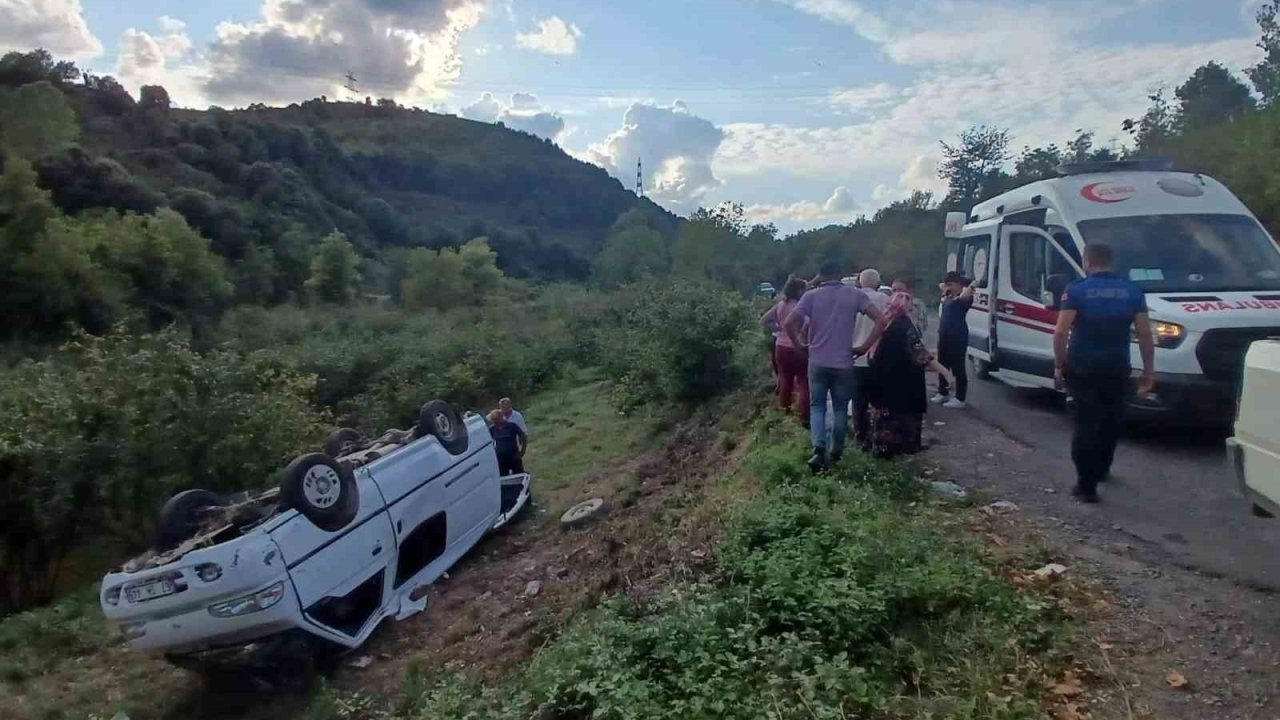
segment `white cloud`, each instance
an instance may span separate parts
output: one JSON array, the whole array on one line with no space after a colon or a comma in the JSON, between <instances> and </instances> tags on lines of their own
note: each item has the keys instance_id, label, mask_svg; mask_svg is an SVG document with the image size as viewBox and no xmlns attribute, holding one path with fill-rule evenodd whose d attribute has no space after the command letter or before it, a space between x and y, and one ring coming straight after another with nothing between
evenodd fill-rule
<instances>
[{"instance_id":1,"label":"white cloud","mask_svg":"<svg viewBox=\"0 0 1280 720\"><path fill-rule=\"evenodd\" d=\"M754 204L744 208L744 214L753 223L773 223L787 226L798 225L809 226L851 222L858 214L862 214L863 210L846 187L840 186L834 189L830 197L824 202L804 201L788 204Z\"/></svg>"},{"instance_id":2,"label":"white cloud","mask_svg":"<svg viewBox=\"0 0 1280 720\"><path fill-rule=\"evenodd\" d=\"M689 212L705 202L708 193L720 186L721 182L712 170L711 161L725 136L724 132L712 123L693 114L683 102L678 100L668 107L648 103L633 103L625 113L622 127L613 133L602 143L592 146L583 157L600 165L629 186L633 179L637 160L642 161L647 173L646 191L651 199L676 212Z\"/></svg>"},{"instance_id":3,"label":"white cloud","mask_svg":"<svg viewBox=\"0 0 1280 720\"><path fill-rule=\"evenodd\" d=\"M121 34L117 63L116 78L128 89L136 95L142 85L162 85L176 105L192 107L200 107L207 104L201 87L202 70L190 55L193 45L185 30L185 24L163 16L158 23L166 32L156 35L130 27Z\"/></svg>"},{"instance_id":4,"label":"white cloud","mask_svg":"<svg viewBox=\"0 0 1280 720\"><path fill-rule=\"evenodd\" d=\"M516 42L519 47L537 52L556 55L571 55L577 53L579 40L584 36L576 24L568 23L557 15L539 21L537 32L516 34Z\"/></svg>"},{"instance_id":5,"label":"white cloud","mask_svg":"<svg viewBox=\"0 0 1280 720\"><path fill-rule=\"evenodd\" d=\"M888 24L881 18L858 3L851 0L776 0L800 11L820 18L826 21L851 27L863 37L876 42L884 41L890 34Z\"/></svg>"},{"instance_id":6,"label":"white cloud","mask_svg":"<svg viewBox=\"0 0 1280 720\"><path fill-rule=\"evenodd\" d=\"M205 89L213 99L224 102L285 102L323 95L343 96L343 76L349 71L356 75L359 94L420 103L445 97L448 85L459 77L463 63L458 51L460 35L478 24L485 10L484 0L265 0L258 23L221 23L208 55L210 74Z\"/></svg>"},{"instance_id":7,"label":"white cloud","mask_svg":"<svg viewBox=\"0 0 1280 720\"><path fill-rule=\"evenodd\" d=\"M545 110L536 96L528 93L513 93L508 103L504 103L489 92L484 92L477 101L461 108L460 113L462 117L488 123L500 122L508 128L522 131L555 141L562 139L565 131L565 120L560 114Z\"/></svg>"},{"instance_id":8,"label":"white cloud","mask_svg":"<svg viewBox=\"0 0 1280 720\"><path fill-rule=\"evenodd\" d=\"M874 85L835 91L830 97L831 104L838 110L846 110L854 112L866 112L881 109L891 104L902 96L902 92L887 83L879 83Z\"/></svg>"},{"instance_id":9,"label":"white cloud","mask_svg":"<svg viewBox=\"0 0 1280 720\"><path fill-rule=\"evenodd\" d=\"M42 47L61 59L86 59L101 54L102 44L91 32L84 18L80 0L0 0L0 51L27 51Z\"/></svg>"},{"instance_id":10,"label":"white cloud","mask_svg":"<svg viewBox=\"0 0 1280 720\"><path fill-rule=\"evenodd\" d=\"M1119 135L1122 120L1142 114L1151 88L1161 82L1172 86L1184 81L1196 67L1214 58L1236 69L1254 63L1260 52L1249 38L1188 45L1154 45L1106 49L1076 47L1066 54L1030 58L1016 65L977 69L951 68L926 72L873 119L833 127L811 128L772 124L744 123L726 125L727 137L714 161L717 172L729 178L784 171L815 178L829 177L833 158L839 158L842 173L853 167L873 176L900 177L901 183L922 181L926 173L921 165L911 172L903 171L921 158L936 155L939 139L949 139L971 124L984 123L1013 129L1015 147L1066 141L1077 127L1094 130L1103 144Z\"/></svg>"},{"instance_id":11,"label":"white cloud","mask_svg":"<svg viewBox=\"0 0 1280 720\"><path fill-rule=\"evenodd\" d=\"M167 33L181 33L185 31L187 26L184 21L168 16L161 16L159 19L159 25L161 29Z\"/></svg>"}]
</instances>

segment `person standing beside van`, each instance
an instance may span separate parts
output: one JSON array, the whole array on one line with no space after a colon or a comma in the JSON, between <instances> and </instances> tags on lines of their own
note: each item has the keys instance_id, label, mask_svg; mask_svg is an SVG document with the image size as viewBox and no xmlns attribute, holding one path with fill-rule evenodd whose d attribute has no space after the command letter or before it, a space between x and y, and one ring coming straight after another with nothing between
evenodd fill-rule
<instances>
[{"instance_id":1,"label":"person standing beside van","mask_svg":"<svg viewBox=\"0 0 1280 720\"><path fill-rule=\"evenodd\" d=\"M521 427L513 422L509 422L501 409L494 409L487 416L491 436L494 442L500 476L506 476L524 473L523 458L527 445L527 436Z\"/></svg>"},{"instance_id":2,"label":"person standing beside van","mask_svg":"<svg viewBox=\"0 0 1280 720\"><path fill-rule=\"evenodd\" d=\"M808 374L808 354L803 348L795 345L782 327L782 323L791 313L806 290L807 282L792 275L783 287L783 298L762 316L761 323L775 338L774 362L778 406L785 413L790 412L793 396L798 394L797 409L803 426L808 429L810 422L810 404Z\"/></svg>"},{"instance_id":3,"label":"person standing beside van","mask_svg":"<svg viewBox=\"0 0 1280 720\"><path fill-rule=\"evenodd\" d=\"M964 408L967 395L968 381L966 367L967 350L969 343L969 330L967 322L967 315L973 303L973 290L970 282L959 273L952 271L945 276L943 284L943 299L940 314L937 354L939 363L954 375L954 383L949 383L945 376L939 375L937 394L930 400L947 408ZM951 384L955 385L953 398Z\"/></svg>"},{"instance_id":4,"label":"person standing beside van","mask_svg":"<svg viewBox=\"0 0 1280 720\"><path fill-rule=\"evenodd\" d=\"M872 442L870 414L870 396L875 382L868 355L864 354L855 359L852 404L852 421L855 443L860 450L870 453ZM872 305L883 314L886 310L890 299L877 290L881 281L880 273L875 268L868 268L861 271L858 276L858 288L865 294ZM856 320L853 342L855 347L861 346L869 339L876 326L876 321L867 315L859 315Z\"/></svg>"},{"instance_id":5,"label":"person standing beside van","mask_svg":"<svg viewBox=\"0 0 1280 720\"><path fill-rule=\"evenodd\" d=\"M1130 349L1130 330L1135 332L1143 365L1138 387L1139 395L1149 394L1154 386L1154 344L1144 293L1137 285L1113 272L1113 250L1108 244L1090 243L1085 246L1083 257L1087 277L1070 285L1063 296L1054 336L1055 380L1059 387L1065 385L1075 401L1075 429L1072 444L1072 457L1077 473L1077 484L1072 494L1084 503L1098 502L1097 487L1109 475L1122 426L1122 416L1129 393L1131 376Z\"/></svg>"},{"instance_id":6,"label":"person standing beside van","mask_svg":"<svg viewBox=\"0 0 1280 720\"><path fill-rule=\"evenodd\" d=\"M861 290L845 285L841 281L841 263L830 259L820 267L818 287L804 294L783 325L793 344L802 348L806 346L800 334L807 320L809 336L807 347L809 352L808 372L811 397L810 413L813 454L807 463L814 473L821 472L842 457L848 426L847 414L852 392L855 355L864 353L884 331L883 315ZM877 322L875 330L863 347L853 348L854 323L861 312ZM828 432L827 403L829 396L832 404L830 454L828 454Z\"/></svg>"}]
</instances>

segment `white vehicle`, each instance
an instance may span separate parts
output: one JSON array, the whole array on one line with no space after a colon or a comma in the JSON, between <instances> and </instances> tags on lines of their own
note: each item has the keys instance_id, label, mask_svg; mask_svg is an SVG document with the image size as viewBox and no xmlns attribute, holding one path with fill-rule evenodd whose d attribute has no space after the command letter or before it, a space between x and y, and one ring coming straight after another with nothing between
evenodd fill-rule
<instances>
[{"instance_id":1,"label":"white vehicle","mask_svg":"<svg viewBox=\"0 0 1280 720\"><path fill-rule=\"evenodd\" d=\"M161 514L158 550L135 559L103 579L100 595L102 610L134 648L165 652L173 661L198 667L202 661L302 639L305 645L353 648L364 642L383 618L402 619L425 609L425 589L488 533L514 517L528 502L531 480L527 474L500 478L493 444L484 419L471 413L464 419L454 407L435 400L422 406L418 425L411 430L391 430L371 443L349 428L333 432L323 453L300 456L285 471L279 489L228 502L200 489L172 497Z\"/></svg>"},{"instance_id":2,"label":"white vehicle","mask_svg":"<svg viewBox=\"0 0 1280 720\"><path fill-rule=\"evenodd\" d=\"M1228 453L1242 492L1252 504L1255 515L1272 517L1280 513L1280 338L1252 343L1247 353L1239 409L1233 437L1227 440Z\"/></svg>"},{"instance_id":3,"label":"white vehicle","mask_svg":"<svg viewBox=\"0 0 1280 720\"><path fill-rule=\"evenodd\" d=\"M1206 424L1230 422L1234 410L1246 349L1254 340L1280 334L1280 250L1254 216L1225 186L1205 175L1172 171L1168 162L1129 161L1060 166L1060 177L1028 184L976 206L970 214L948 213L946 225L949 270L957 270L973 280L974 302L968 317L970 336L969 358L978 376L992 375L1013 386L1054 388L1052 338L1060 300L1068 284L1082 277L1082 250L1087 242L1105 242L1114 248L1118 271L1144 289L1156 340L1156 386L1153 395L1133 398L1130 408L1149 416L1161 416L1172 422ZM1131 352L1134 368L1142 368L1136 341Z\"/></svg>"}]
</instances>

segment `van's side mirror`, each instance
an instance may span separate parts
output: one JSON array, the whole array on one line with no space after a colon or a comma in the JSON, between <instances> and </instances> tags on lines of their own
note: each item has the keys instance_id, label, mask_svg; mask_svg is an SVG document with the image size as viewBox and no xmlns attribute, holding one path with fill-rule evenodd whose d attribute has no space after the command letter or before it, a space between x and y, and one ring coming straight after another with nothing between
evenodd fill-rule
<instances>
[{"instance_id":1,"label":"van's side mirror","mask_svg":"<svg viewBox=\"0 0 1280 720\"><path fill-rule=\"evenodd\" d=\"M1069 284L1070 280L1069 276L1064 274L1051 274L1046 279L1046 289L1043 294L1042 302L1047 308L1055 310L1060 309L1061 299Z\"/></svg>"}]
</instances>

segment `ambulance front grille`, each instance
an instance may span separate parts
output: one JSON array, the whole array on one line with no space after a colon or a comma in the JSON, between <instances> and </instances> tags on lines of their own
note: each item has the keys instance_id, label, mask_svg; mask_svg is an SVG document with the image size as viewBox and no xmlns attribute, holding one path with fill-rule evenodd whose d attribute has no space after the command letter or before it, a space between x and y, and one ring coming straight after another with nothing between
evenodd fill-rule
<instances>
[{"instance_id":1,"label":"ambulance front grille","mask_svg":"<svg viewBox=\"0 0 1280 720\"><path fill-rule=\"evenodd\" d=\"M1255 341L1272 337L1280 336L1280 326L1267 328L1222 328L1207 331L1197 346L1196 352L1197 358L1206 377L1222 381L1238 382L1243 374L1244 358L1250 344Z\"/></svg>"}]
</instances>

